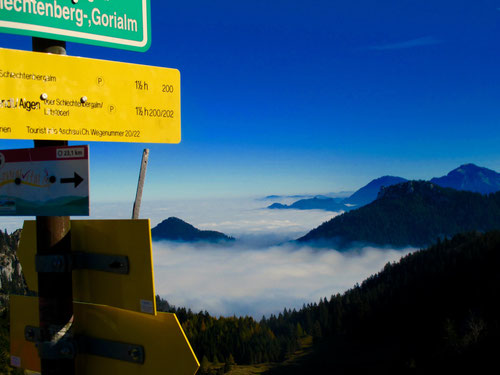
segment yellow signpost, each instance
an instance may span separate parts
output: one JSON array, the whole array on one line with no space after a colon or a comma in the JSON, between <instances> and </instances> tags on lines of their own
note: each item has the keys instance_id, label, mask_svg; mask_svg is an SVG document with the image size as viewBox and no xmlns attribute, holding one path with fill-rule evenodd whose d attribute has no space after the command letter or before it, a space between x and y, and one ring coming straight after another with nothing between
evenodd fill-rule
<instances>
[{"instance_id":1,"label":"yellow signpost","mask_svg":"<svg viewBox=\"0 0 500 375\"><path fill-rule=\"evenodd\" d=\"M71 220L71 248L73 253L79 252L96 254L126 256L128 260L128 273L117 273L88 269L78 269L73 271L73 299L76 301L107 305L138 312L156 315L156 309L150 228L149 219L141 220ZM36 221L25 221L17 254L21 264L28 288L37 292L38 278L35 264L36 242Z\"/></svg>"},{"instance_id":2,"label":"yellow signpost","mask_svg":"<svg viewBox=\"0 0 500 375\"><path fill-rule=\"evenodd\" d=\"M0 49L0 138L19 139L126 142L179 143L181 138L180 75L179 70L173 69L76 57L4 49Z\"/></svg>"},{"instance_id":3,"label":"yellow signpost","mask_svg":"<svg viewBox=\"0 0 500 375\"><path fill-rule=\"evenodd\" d=\"M78 303L74 303L74 316L73 331L75 340L82 338L104 340L114 343L126 343L143 347L141 355L142 363L135 363L124 360L109 358L98 353L100 348L87 348L76 356L76 375L107 375L111 374L130 375L163 374L194 375L199 367L198 361L175 315L167 313L160 313L156 316L136 313L107 306ZM11 309L11 362L14 366L33 371L40 371L40 362L37 349L33 340L27 340L27 327L38 327L38 298L12 295L10 299ZM85 350L96 354L85 354Z\"/></svg>"},{"instance_id":4,"label":"yellow signpost","mask_svg":"<svg viewBox=\"0 0 500 375\"><path fill-rule=\"evenodd\" d=\"M32 372L62 375L101 375L108 374L141 375L163 373L179 375L194 375L200 365L175 315L156 312L150 229L149 220L120 220L70 221L68 216L49 217L46 203L36 221L25 222L18 251L28 288L39 293L39 297L11 296L11 365ZM0 139L35 139L35 147L46 147L49 140L54 146L63 147L70 141L144 142L153 143L179 143L181 139L180 75L179 70L43 53L0 49ZM22 11L10 0L0 11L0 30L41 37L61 36L65 40L85 40L89 43L138 50L146 50L150 44L149 0L106 1L102 4L80 4L75 0L71 4L50 6L54 12L71 10L71 23L36 18L44 6L41 1L32 15L31 6ZM33 38L34 50L65 54L65 45L59 42ZM110 34L94 27L108 23L117 29ZM73 177L63 177L60 183L78 183L76 171ZM93 18L88 23L87 32L82 34L82 21L90 14ZM12 209L12 202L3 202L7 209ZM16 185L27 182L20 178Z\"/></svg>"}]
</instances>

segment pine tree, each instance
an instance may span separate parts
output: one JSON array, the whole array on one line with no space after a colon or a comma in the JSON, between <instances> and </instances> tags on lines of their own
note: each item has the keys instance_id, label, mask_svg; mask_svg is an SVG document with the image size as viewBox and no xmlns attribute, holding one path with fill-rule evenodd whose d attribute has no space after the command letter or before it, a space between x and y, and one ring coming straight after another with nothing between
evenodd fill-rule
<instances>
[{"instance_id":1,"label":"pine tree","mask_svg":"<svg viewBox=\"0 0 500 375\"><path fill-rule=\"evenodd\" d=\"M204 355L200 364L200 370L201 374L207 374L209 370L210 364L210 363L206 355Z\"/></svg>"}]
</instances>

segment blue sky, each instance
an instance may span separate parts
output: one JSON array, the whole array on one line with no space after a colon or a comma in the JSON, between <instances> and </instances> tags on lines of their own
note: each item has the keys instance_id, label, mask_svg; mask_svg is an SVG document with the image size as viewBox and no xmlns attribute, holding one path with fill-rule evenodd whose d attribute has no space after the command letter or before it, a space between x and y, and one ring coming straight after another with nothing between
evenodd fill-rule
<instances>
[{"instance_id":1,"label":"blue sky","mask_svg":"<svg viewBox=\"0 0 500 375\"><path fill-rule=\"evenodd\" d=\"M372 179L386 174L425 179L442 175L461 164L470 162L500 171L500 90L500 1L424 1L392 0L320 1L266 0L164 1L152 0L152 44L149 51L140 53L69 43L67 48L70 55L177 68L181 72L182 142L178 145L109 143L90 142L91 172L91 201L133 200L142 148L151 148L150 161L144 195L144 200L202 197L330 192L357 189ZM1 34L0 47L31 50L31 38ZM0 140L0 148L32 147L32 142Z\"/></svg>"}]
</instances>

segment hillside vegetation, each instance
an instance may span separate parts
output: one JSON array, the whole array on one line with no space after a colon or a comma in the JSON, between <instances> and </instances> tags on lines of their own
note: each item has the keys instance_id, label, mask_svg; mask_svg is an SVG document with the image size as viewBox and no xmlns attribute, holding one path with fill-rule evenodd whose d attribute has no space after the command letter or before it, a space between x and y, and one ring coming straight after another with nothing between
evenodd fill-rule
<instances>
[{"instance_id":1,"label":"hillside vegetation","mask_svg":"<svg viewBox=\"0 0 500 375\"><path fill-rule=\"evenodd\" d=\"M377 373L465 373L480 373L489 366L496 367L497 359L498 340L500 333L500 310L497 303L500 297L500 231L483 234L475 233L457 235L453 239L440 242L426 250L422 250L406 256L400 262L386 265L383 270L342 295L336 295L288 315L285 320L300 325L314 336L315 346L313 353L300 365L280 367L270 371L269 375L284 374L327 373L343 374L370 371Z\"/></svg>"},{"instance_id":2,"label":"hillside vegetation","mask_svg":"<svg viewBox=\"0 0 500 375\"><path fill-rule=\"evenodd\" d=\"M298 239L299 242L314 242L321 245L333 246L344 248L360 242L385 246L389 245L398 247L411 246L419 247L431 245L439 238L451 237L456 234L476 230L484 232L489 230L500 229L500 192L488 195L439 187L433 183L422 181L410 181L382 189L377 200L368 205L333 218Z\"/></svg>"}]
</instances>

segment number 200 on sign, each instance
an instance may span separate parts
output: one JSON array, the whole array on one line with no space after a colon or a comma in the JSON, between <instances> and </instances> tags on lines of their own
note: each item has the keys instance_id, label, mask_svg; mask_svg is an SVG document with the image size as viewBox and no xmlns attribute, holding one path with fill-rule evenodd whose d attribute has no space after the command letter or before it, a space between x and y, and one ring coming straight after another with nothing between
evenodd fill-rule
<instances>
[{"instance_id":1,"label":"number 200 on sign","mask_svg":"<svg viewBox=\"0 0 500 375\"><path fill-rule=\"evenodd\" d=\"M167 93L173 93L174 91L174 87L173 85L169 85L163 84L162 87L162 92Z\"/></svg>"}]
</instances>

